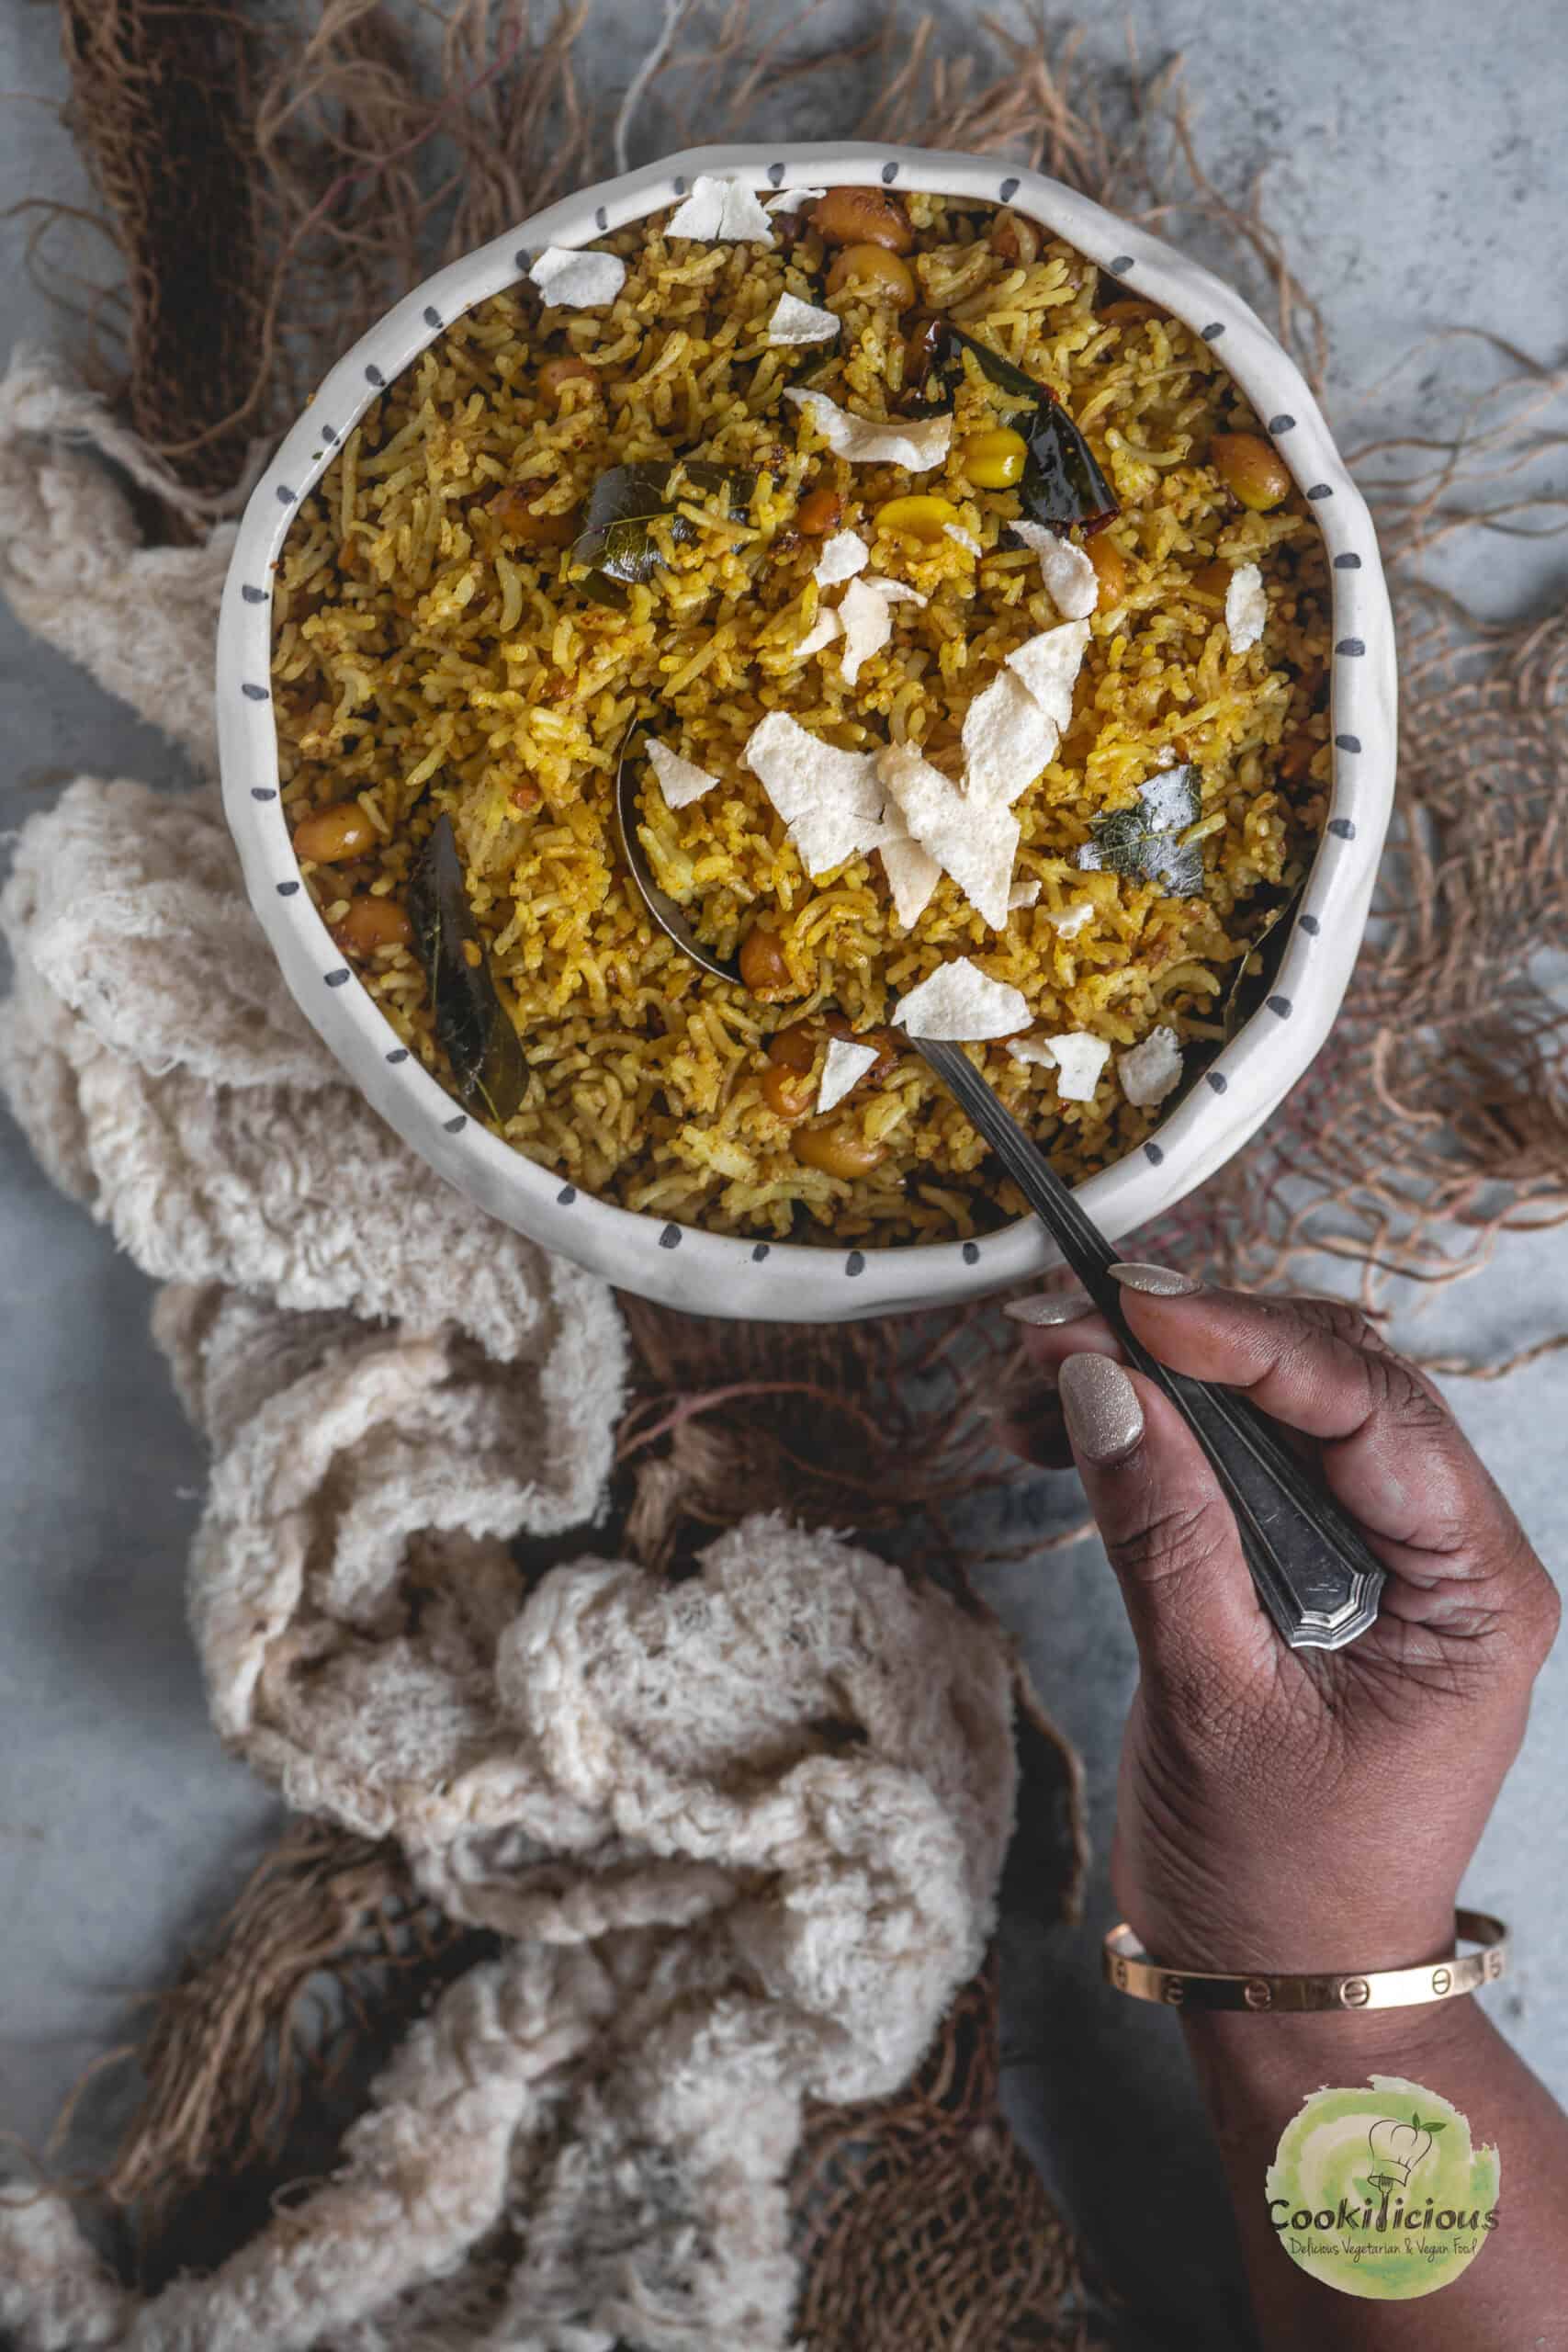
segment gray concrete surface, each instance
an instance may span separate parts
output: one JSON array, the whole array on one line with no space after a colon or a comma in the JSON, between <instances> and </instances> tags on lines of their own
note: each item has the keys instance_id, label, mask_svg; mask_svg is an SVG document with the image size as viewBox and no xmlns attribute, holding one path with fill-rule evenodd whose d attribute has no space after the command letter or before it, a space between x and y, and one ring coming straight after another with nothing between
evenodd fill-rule
<instances>
[{"instance_id":1,"label":"gray concrete surface","mask_svg":"<svg viewBox=\"0 0 1568 2352\"><path fill-rule=\"evenodd\" d=\"M150 1287L80 1211L50 1190L14 1128L0 1114L0 2127L38 2141L81 2064L124 2033L130 1995L155 1982L233 1885L273 1821L272 1802L215 1747L184 1631L180 1578L204 1467L145 1332ZM1510 8L1505 41L1479 10L1450 0L1371 13L1353 0L1213 10L1198 0L1134 0L1125 12L1146 62L1186 49L1201 144L1222 186L1239 192L1257 170L1333 325L1335 407L1350 437L1397 422L1427 427L1452 410L1455 362L1410 356L1429 329L1462 317L1549 357L1564 340L1557 254L1568 176L1559 122L1568 85L1568 34L1551 0ZM1099 1546L1089 1544L993 1573L997 1600L1022 1635L1040 1689L1085 1756L1097 1861L1081 1930L1010 1921L1007 1942L1009 2097L1029 2143L1124 2298L1123 2344L1225 2347L1248 2340L1216 2170L1206 2154L1172 2024L1100 1991L1094 1946L1110 1905L1104 1873L1118 1738L1134 1672L1131 1645ZM1560 1796L1568 1758L1568 1657L1561 1647L1546 1674L1529 1743L1478 1856L1468 1891L1517 1923L1520 1962L1498 2011L1549 2083L1568 2096L1568 2001L1551 1982L1568 1875L1568 1825ZM76 772L167 775L172 763L154 735L0 616L0 789L7 831ZM1561 1565L1568 1529L1562 1434L1568 1374L1550 1360L1500 1386L1450 1385L1454 1403L1550 1562ZM1568 1237L1510 1240L1480 1277L1440 1296L1400 1336L1432 1346L1515 1344L1568 1325ZM69 142L48 109L8 101L0 205L28 194L82 194ZM62 87L50 6L15 5L0 17L0 90L49 95ZM1551 548L1513 546L1466 575L1497 611L1562 594L1562 563ZM591 87L613 95L649 8L600 4L585 56ZM855 93L780 90L776 127L818 136L852 125ZM4 282L7 341L55 331L37 294L11 270ZM1086 52L1112 100L1123 51L1122 10L1096 17ZM977 40L977 11L942 9L950 47ZM1038 1498L1066 1521L1077 1506L1065 1479ZM1140 2152L1137 2197L1125 2196L1128 2147ZM654 118L641 152L663 144ZM865 19L843 5L827 21Z\"/></svg>"}]
</instances>

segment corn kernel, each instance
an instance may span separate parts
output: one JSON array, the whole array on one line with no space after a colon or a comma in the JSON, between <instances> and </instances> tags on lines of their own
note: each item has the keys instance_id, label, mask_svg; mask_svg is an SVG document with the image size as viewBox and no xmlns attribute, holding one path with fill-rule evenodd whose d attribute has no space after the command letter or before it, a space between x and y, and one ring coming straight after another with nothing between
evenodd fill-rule
<instances>
[{"instance_id":1,"label":"corn kernel","mask_svg":"<svg viewBox=\"0 0 1568 2352\"><path fill-rule=\"evenodd\" d=\"M1015 486L1022 477L1028 458L1028 446L1021 435L1009 427L998 427L969 436L961 446L960 459L963 473L972 485L985 490L1004 490Z\"/></svg>"},{"instance_id":2,"label":"corn kernel","mask_svg":"<svg viewBox=\"0 0 1568 2352\"><path fill-rule=\"evenodd\" d=\"M885 502L875 512L879 526L932 544L942 537L947 526L960 521L957 506L935 494L908 494Z\"/></svg>"}]
</instances>

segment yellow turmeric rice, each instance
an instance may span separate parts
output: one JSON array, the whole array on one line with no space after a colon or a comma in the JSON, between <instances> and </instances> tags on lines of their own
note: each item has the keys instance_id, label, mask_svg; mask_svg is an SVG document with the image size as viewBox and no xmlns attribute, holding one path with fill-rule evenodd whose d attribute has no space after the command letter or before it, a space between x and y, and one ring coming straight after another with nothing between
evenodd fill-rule
<instances>
[{"instance_id":1,"label":"yellow turmeric rice","mask_svg":"<svg viewBox=\"0 0 1568 2352\"><path fill-rule=\"evenodd\" d=\"M1069 1179L1102 1168L1145 1138L1223 1041L1231 983L1310 856L1328 792L1326 566L1314 522L1213 346L1017 214L941 196L839 189L769 213L770 238L673 234L667 212L595 243L626 266L612 300L555 307L528 278L460 319L378 397L298 514L276 572L274 677L284 797L307 887L397 1035L513 1147L576 1185L651 1216L755 1238L894 1243L967 1238L1021 1212L1021 1202L894 1022L900 999L956 957L1021 993L1024 1017L967 1050ZM976 345L1035 381L1042 418L1075 425L1110 492L1105 511L1052 526L1094 566L1087 641L1053 755L1011 801L1019 833L1005 923L988 922L945 869L912 926L900 922L876 848L813 875L745 751L773 711L842 752L908 745L964 790L964 717L1019 649L1065 622L1040 544L1021 544L1020 398L976 359ZM433 996L418 869L444 817L459 857L468 927L455 945L517 1038L519 1082L501 1097L454 1064ZM616 764L634 724L716 782L678 808L643 770L640 837L656 876L717 954L741 954L748 988L704 976L653 926L621 862L613 818ZM1176 871L1096 854L1104 823L1179 763L1192 779ZM789 390L817 391L863 421L952 417L947 453L922 468L834 454L822 409ZM814 578L828 542L853 533L863 582L901 582L922 597L886 604L887 639L847 679L841 584ZM667 485L628 525L618 568L589 529L617 468ZM833 1109L814 1107L831 1036L876 1045L878 1061ZM1131 1080L1123 1057L1162 1029L1180 1051L1158 1101ZM810 345L769 339L784 294L838 322ZM1071 1055L1028 1042L1089 1037L1111 1048L1095 1076L1070 1088ZM1251 578L1260 636L1237 622L1236 575Z\"/></svg>"}]
</instances>

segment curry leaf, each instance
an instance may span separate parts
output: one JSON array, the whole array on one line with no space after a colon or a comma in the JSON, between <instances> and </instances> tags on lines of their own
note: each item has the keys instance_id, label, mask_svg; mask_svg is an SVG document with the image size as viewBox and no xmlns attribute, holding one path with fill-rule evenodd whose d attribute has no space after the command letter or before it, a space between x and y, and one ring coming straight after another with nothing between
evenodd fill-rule
<instances>
[{"instance_id":1,"label":"curry leaf","mask_svg":"<svg viewBox=\"0 0 1568 2352\"><path fill-rule=\"evenodd\" d=\"M727 491L732 507L748 504L755 486L754 473L723 468L708 461L654 461L620 465L599 476L589 497L582 530L571 548L572 561L589 570L588 592L605 603L624 603L624 598L603 594L603 583L646 583L661 566L664 559L650 526L660 519L668 524L670 537L682 544L695 538L698 526L677 507L683 483L708 496Z\"/></svg>"},{"instance_id":2,"label":"curry leaf","mask_svg":"<svg viewBox=\"0 0 1568 2352\"><path fill-rule=\"evenodd\" d=\"M458 1092L466 1102L478 1102L495 1123L502 1123L519 1108L529 1076L522 1047L497 989L470 907L450 816L443 812L419 854L411 876L408 901L416 951L424 968L436 1041L447 1057Z\"/></svg>"},{"instance_id":3,"label":"curry leaf","mask_svg":"<svg viewBox=\"0 0 1568 2352\"><path fill-rule=\"evenodd\" d=\"M1100 816L1091 826L1091 840L1077 851L1077 863L1084 870L1111 870L1128 880L1161 884L1171 896L1201 896L1204 883L1201 850L1197 844L1183 844L1179 836L1200 817L1201 798L1198 771L1190 764L1159 772L1142 787L1135 805Z\"/></svg>"},{"instance_id":4,"label":"curry leaf","mask_svg":"<svg viewBox=\"0 0 1568 2352\"><path fill-rule=\"evenodd\" d=\"M968 351L992 384L1021 403L1010 419L1028 447L1028 459L1018 487L1021 505L1028 519L1062 530L1077 523L1091 530L1112 519L1121 508L1082 433L1054 393L987 345L944 321L931 333L932 356L949 393L956 392L962 352Z\"/></svg>"},{"instance_id":5,"label":"curry leaf","mask_svg":"<svg viewBox=\"0 0 1568 2352\"><path fill-rule=\"evenodd\" d=\"M598 478L590 495L582 530L572 547L572 560L622 582L646 582L661 560L648 526L657 518L667 514L666 490L673 469L666 463L637 463L615 467Z\"/></svg>"}]
</instances>

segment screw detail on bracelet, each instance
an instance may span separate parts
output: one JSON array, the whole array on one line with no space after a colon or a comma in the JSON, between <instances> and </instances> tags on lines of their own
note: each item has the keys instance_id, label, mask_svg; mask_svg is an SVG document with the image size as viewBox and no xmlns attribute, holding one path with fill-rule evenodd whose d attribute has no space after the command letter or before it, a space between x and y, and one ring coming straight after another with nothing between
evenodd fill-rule
<instances>
[{"instance_id":1,"label":"screw detail on bracelet","mask_svg":"<svg viewBox=\"0 0 1568 2352\"><path fill-rule=\"evenodd\" d=\"M1487 1915L1461 1910L1455 1917L1456 1951L1437 1962L1427 1961L1404 1968L1348 1973L1234 1973L1191 1971L1160 1966L1141 1951L1131 1927L1121 1922L1104 1938L1103 1968L1108 1983L1128 1996L1175 2007L1280 2014L1322 2013L1417 2006L1468 1994L1502 1977L1508 1961L1508 1931L1503 1922ZM1481 1948L1462 1955L1456 1948L1461 1940Z\"/></svg>"}]
</instances>

